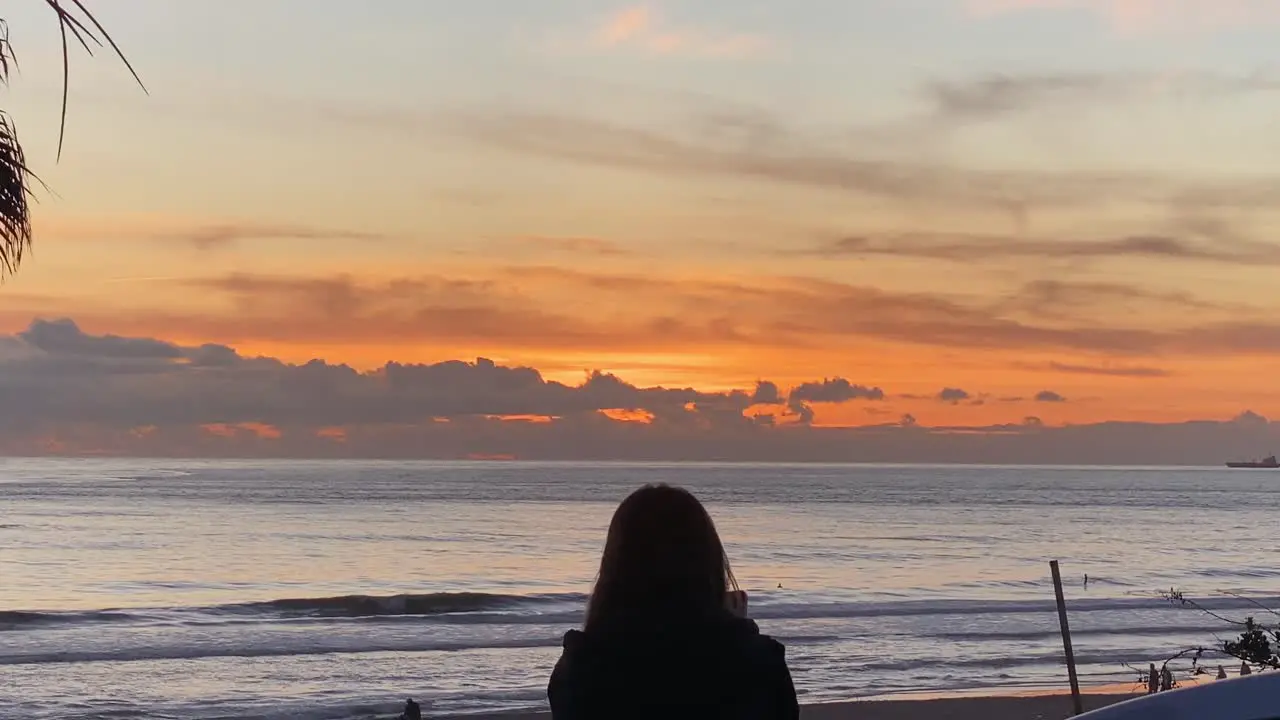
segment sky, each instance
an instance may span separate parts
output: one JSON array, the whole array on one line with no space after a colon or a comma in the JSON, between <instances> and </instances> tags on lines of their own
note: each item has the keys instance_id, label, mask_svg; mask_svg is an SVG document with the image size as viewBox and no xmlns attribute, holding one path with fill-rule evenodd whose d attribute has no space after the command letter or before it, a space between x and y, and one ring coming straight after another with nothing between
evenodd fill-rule
<instances>
[{"instance_id":1,"label":"sky","mask_svg":"<svg viewBox=\"0 0 1280 720\"><path fill-rule=\"evenodd\" d=\"M1262 418L1280 415L1277 216L1280 91L1280 6L1272 0L685 0L634 4L587 0L381 0L375 4L323 0L98 0L89 3L140 73L147 93L107 54L73 53L65 152L56 160L61 71L58 29L44 2L5 7L20 70L5 96L34 170L48 186L35 209L36 251L0 291L0 423L4 452L469 455L863 459L893 434L907 459L1092 459L1218 461L1223 453L1266 454L1276 434ZM1184 447L1107 454L1139 433L1199 431Z\"/></svg>"}]
</instances>

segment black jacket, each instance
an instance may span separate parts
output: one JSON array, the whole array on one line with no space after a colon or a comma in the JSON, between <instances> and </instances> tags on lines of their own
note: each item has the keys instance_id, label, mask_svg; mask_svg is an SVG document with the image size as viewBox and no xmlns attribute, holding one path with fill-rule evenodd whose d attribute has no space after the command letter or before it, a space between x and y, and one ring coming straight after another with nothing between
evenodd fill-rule
<instances>
[{"instance_id":1,"label":"black jacket","mask_svg":"<svg viewBox=\"0 0 1280 720\"><path fill-rule=\"evenodd\" d=\"M726 614L704 619L634 619L585 632L573 630L564 636L564 651L551 676L548 693L553 720L796 720L799 716L798 702L782 644L760 633L754 622Z\"/></svg>"}]
</instances>

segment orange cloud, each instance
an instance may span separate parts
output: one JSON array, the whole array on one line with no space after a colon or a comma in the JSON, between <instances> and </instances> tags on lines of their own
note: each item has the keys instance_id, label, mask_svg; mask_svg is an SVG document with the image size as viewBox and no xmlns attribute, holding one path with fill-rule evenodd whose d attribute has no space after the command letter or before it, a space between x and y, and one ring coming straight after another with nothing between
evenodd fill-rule
<instances>
[{"instance_id":1,"label":"orange cloud","mask_svg":"<svg viewBox=\"0 0 1280 720\"><path fill-rule=\"evenodd\" d=\"M238 424L241 429L252 433L260 439L275 440L282 438L282 432L277 428L268 424L256 422L248 422Z\"/></svg>"},{"instance_id":2,"label":"orange cloud","mask_svg":"<svg viewBox=\"0 0 1280 720\"><path fill-rule=\"evenodd\" d=\"M603 43L612 46L623 44L650 30L653 23L653 13L650 8L643 6L637 6L622 10L608 20L600 29L598 36Z\"/></svg>"},{"instance_id":3,"label":"orange cloud","mask_svg":"<svg viewBox=\"0 0 1280 720\"><path fill-rule=\"evenodd\" d=\"M603 409L598 412L611 420L622 422L632 422L646 424L653 422L655 418L654 414L646 410L640 409Z\"/></svg>"},{"instance_id":4,"label":"orange cloud","mask_svg":"<svg viewBox=\"0 0 1280 720\"><path fill-rule=\"evenodd\" d=\"M495 415L491 414L481 416L487 419L508 422L512 422L541 424L554 422L556 417L547 415L525 414Z\"/></svg>"},{"instance_id":5,"label":"orange cloud","mask_svg":"<svg viewBox=\"0 0 1280 720\"><path fill-rule=\"evenodd\" d=\"M1155 31L1202 31L1280 22L1280 5L1273 0L969 0L968 5L971 11L981 14L993 14L1037 10L1072 10L1088 12L1103 17L1114 29L1128 33L1143 33Z\"/></svg>"},{"instance_id":6,"label":"orange cloud","mask_svg":"<svg viewBox=\"0 0 1280 720\"><path fill-rule=\"evenodd\" d=\"M236 438L237 432L234 426L223 423L213 423L200 426L202 430L211 435L224 438Z\"/></svg>"},{"instance_id":7,"label":"orange cloud","mask_svg":"<svg viewBox=\"0 0 1280 720\"><path fill-rule=\"evenodd\" d=\"M268 424L257 422L241 422L239 423L213 423L201 425L201 429L205 432L216 437L232 439L237 438L244 434L249 434L263 440L279 440L284 434L277 428Z\"/></svg>"},{"instance_id":8,"label":"orange cloud","mask_svg":"<svg viewBox=\"0 0 1280 720\"><path fill-rule=\"evenodd\" d=\"M619 11L605 20L596 30L595 39L599 46L611 48L630 48L660 55L687 55L709 57L740 57L756 55L767 49L769 44L766 38L754 34L713 32L694 27L676 26L664 21L655 9L646 5L636 5Z\"/></svg>"},{"instance_id":9,"label":"orange cloud","mask_svg":"<svg viewBox=\"0 0 1280 720\"><path fill-rule=\"evenodd\" d=\"M341 427L324 427L316 431L316 436L325 439L338 443L345 443L349 437L346 429Z\"/></svg>"}]
</instances>

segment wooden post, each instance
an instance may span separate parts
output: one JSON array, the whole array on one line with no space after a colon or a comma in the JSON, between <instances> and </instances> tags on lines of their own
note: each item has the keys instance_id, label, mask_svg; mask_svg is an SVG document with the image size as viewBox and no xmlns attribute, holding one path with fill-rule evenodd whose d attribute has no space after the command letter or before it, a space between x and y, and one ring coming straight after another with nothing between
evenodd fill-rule
<instances>
[{"instance_id":1,"label":"wooden post","mask_svg":"<svg viewBox=\"0 0 1280 720\"><path fill-rule=\"evenodd\" d=\"M1082 704L1070 634L1063 589L1059 567L1057 560L1051 560L1050 565L1055 592L1058 613L1074 709L1074 715L1080 715L1084 713Z\"/></svg>"}]
</instances>

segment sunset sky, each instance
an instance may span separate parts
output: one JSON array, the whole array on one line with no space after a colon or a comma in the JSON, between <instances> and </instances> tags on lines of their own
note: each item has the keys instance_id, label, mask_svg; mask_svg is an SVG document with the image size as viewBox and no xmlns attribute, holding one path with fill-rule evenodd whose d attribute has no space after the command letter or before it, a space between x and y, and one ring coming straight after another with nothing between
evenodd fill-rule
<instances>
[{"instance_id":1,"label":"sunset sky","mask_svg":"<svg viewBox=\"0 0 1280 720\"><path fill-rule=\"evenodd\" d=\"M825 426L892 424L908 414L922 425L989 427L1037 418L1047 425L1229 419L1246 410L1280 417L1280 243L1273 238L1279 217L1280 5L1272 0L680 0L632 5L591 0L378 0L98 0L90 4L143 76L149 96L106 54L73 57L66 148L55 164L61 73L58 27L42 1L5 7L21 70L6 97L34 169L53 190L35 207L36 252L0 289L0 360L18 356L56 326L85 339L116 335L194 349L208 343L297 365L316 358L377 375L386 364L488 359L575 386L596 369L639 387L685 387L726 397L766 379L779 387L779 402L749 411ZM250 412L190 420L215 429L223 422L273 423ZM337 437L362 420L335 416L321 430ZM32 325L67 318L77 325Z\"/></svg>"}]
</instances>

